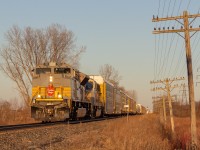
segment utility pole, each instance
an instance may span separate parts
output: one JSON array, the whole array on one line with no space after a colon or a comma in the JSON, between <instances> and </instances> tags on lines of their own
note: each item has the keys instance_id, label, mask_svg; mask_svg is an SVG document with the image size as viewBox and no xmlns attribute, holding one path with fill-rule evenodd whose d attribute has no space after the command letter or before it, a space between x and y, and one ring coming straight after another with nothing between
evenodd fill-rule
<instances>
[{"instance_id":1,"label":"utility pole","mask_svg":"<svg viewBox=\"0 0 200 150\"><path fill-rule=\"evenodd\" d=\"M165 98L165 96L164 95L162 96L152 97L152 99L159 99L160 101L157 101L157 104L154 103L154 105L162 105L160 103L161 99L162 101L163 114L164 118L164 125L166 128L166 106L165 101L166 103ZM159 106L154 106L157 107ZM160 106L160 107L161 107L162 106Z\"/></svg>"},{"instance_id":2,"label":"utility pole","mask_svg":"<svg viewBox=\"0 0 200 150\"><path fill-rule=\"evenodd\" d=\"M175 134L174 127L174 123L173 114L172 105L171 94L170 94L173 89L178 87L178 85L171 86L171 84L175 81L180 80L184 80L184 77L182 77L180 78L168 79L168 78L164 80L152 81L149 83L153 84L157 83L161 83L165 85L165 88L160 87L158 88L153 88L153 92L154 91L162 90L167 92L167 95L169 103L170 119L171 123L172 137L173 139Z\"/></svg>"},{"instance_id":3,"label":"utility pole","mask_svg":"<svg viewBox=\"0 0 200 150\"><path fill-rule=\"evenodd\" d=\"M165 100L164 94L162 97L163 109L164 118L164 122L165 124L164 124L166 128L166 111Z\"/></svg>"},{"instance_id":4,"label":"utility pole","mask_svg":"<svg viewBox=\"0 0 200 150\"><path fill-rule=\"evenodd\" d=\"M184 26L185 27L181 27L181 29L176 29L172 28L172 30L162 30L156 31L155 27L153 33L153 34L168 33L176 33L185 39L186 56L187 64L188 83L189 91L189 97L191 112L191 134L192 144L192 148L196 148L197 146L197 138L196 119L195 105L194 94L194 88L193 77L192 62L191 49L190 42L190 38L198 31L200 31L200 28L193 28L189 25L198 17L200 17L200 14L190 15L189 16L187 11L184 11L182 16L171 17L163 18L154 18L153 17L152 22L166 21L170 20L174 20L178 22ZM184 36L183 36L178 32L183 32L184 34ZM194 32L192 36L190 36L190 32ZM192 20L189 24L189 19L193 19ZM183 24L181 21L179 20L183 20Z\"/></svg>"}]
</instances>

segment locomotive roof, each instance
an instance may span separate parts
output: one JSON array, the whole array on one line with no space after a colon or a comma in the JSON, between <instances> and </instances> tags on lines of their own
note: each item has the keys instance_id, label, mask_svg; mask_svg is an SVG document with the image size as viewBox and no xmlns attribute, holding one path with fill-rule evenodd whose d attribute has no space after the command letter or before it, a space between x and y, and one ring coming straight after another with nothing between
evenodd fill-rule
<instances>
[{"instance_id":1,"label":"locomotive roof","mask_svg":"<svg viewBox=\"0 0 200 150\"><path fill-rule=\"evenodd\" d=\"M60 63L60 64L53 62L49 62L51 63L44 63L36 66L36 68L40 68L53 67L61 67L65 68L66 67L71 68L75 70L78 70L74 68L70 65L65 63Z\"/></svg>"}]
</instances>

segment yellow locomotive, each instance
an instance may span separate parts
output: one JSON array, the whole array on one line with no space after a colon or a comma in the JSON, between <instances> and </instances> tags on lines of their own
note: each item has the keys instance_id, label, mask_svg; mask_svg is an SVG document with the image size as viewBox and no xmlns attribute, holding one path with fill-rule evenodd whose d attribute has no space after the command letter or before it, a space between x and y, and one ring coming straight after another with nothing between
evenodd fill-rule
<instances>
[{"instance_id":1,"label":"yellow locomotive","mask_svg":"<svg viewBox=\"0 0 200 150\"><path fill-rule=\"evenodd\" d=\"M92 93L95 89L90 89L86 90L89 78L90 77L82 73L68 65L63 63L63 64L58 65L52 61L51 63L37 66L33 71L32 86L31 114L35 120L46 121L58 121L65 120L70 118L75 119L75 118L88 117L92 114L94 114L94 110L102 109L100 104L97 106L101 107L97 109L97 107L91 108L93 107L91 103L92 97L87 95Z\"/></svg>"},{"instance_id":2,"label":"yellow locomotive","mask_svg":"<svg viewBox=\"0 0 200 150\"><path fill-rule=\"evenodd\" d=\"M40 65L36 67L33 71L32 80L32 90L31 111L31 115L35 120L42 121L62 121L70 119L87 118L93 118L102 116L107 115L121 115L129 113L132 114L136 114L136 103L132 98L122 91L117 87L105 80L100 76L89 76L79 71L64 63L60 64L56 64L55 62L51 62L51 63Z\"/></svg>"}]
</instances>

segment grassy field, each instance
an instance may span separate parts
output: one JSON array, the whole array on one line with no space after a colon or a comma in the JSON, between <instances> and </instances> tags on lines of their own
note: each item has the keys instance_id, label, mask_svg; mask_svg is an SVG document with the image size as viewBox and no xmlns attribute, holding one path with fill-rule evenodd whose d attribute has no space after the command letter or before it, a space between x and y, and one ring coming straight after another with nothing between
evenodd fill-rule
<instances>
[{"instance_id":1,"label":"grassy field","mask_svg":"<svg viewBox=\"0 0 200 150\"><path fill-rule=\"evenodd\" d=\"M126 116L118 119L106 120L98 122L84 123L72 125L68 124L43 128L36 128L30 129L5 132L0 133L0 147L3 149L29 149L31 148L49 150L61 150L65 149L74 150L161 150L188 149L188 145L190 144L190 118L185 117L183 118L174 117L175 125L175 137L172 141L171 136L170 122L168 117L167 127L164 128L159 115L153 114L148 114L142 115L129 116L128 121ZM197 124L198 141L200 144L200 120L198 117Z\"/></svg>"},{"instance_id":2,"label":"grassy field","mask_svg":"<svg viewBox=\"0 0 200 150\"><path fill-rule=\"evenodd\" d=\"M4 132L0 133L0 147L7 150L14 149L26 149L59 150L67 149L70 150L171 150L171 145L169 140L162 135L162 127L159 120L159 116L153 114L149 115L130 116L128 122L126 117L116 119L100 121L100 122L83 123L74 125L68 124L49 127L37 128Z\"/></svg>"},{"instance_id":3,"label":"grassy field","mask_svg":"<svg viewBox=\"0 0 200 150\"><path fill-rule=\"evenodd\" d=\"M133 116L128 119L128 122L126 118L123 118L117 121L109 122L109 125L102 131L102 135L105 135L107 138L107 143L108 149L129 150L159 150L166 150L171 149L171 146L168 139L162 136L162 127L159 120L158 116L152 114L150 115ZM94 142L93 147L95 147L95 143Z\"/></svg>"},{"instance_id":4,"label":"grassy field","mask_svg":"<svg viewBox=\"0 0 200 150\"><path fill-rule=\"evenodd\" d=\"M188 117L176 117L174 118L175 130L175 138L172 142L172 147L175 149L179 148L180 149L189 149L189 146L191 142L191 138L190 125L190 118ZM198 148L200 148L200 118L197 118L197 130ZM166 131L164 132L168 133L164 135L166 136L170 136L170 132L171 130L169 118L168 117L168 122Z\"/></svg>"}]
</instances>

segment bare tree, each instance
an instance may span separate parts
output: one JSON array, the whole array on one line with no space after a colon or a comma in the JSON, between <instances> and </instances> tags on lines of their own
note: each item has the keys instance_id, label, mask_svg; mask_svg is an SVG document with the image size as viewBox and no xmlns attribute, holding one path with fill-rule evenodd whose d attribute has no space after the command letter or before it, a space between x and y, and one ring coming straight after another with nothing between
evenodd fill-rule
<instances>
[{"instance_id":1,"label":"bare tree","mask_svg":"<svg viewBox=\"0 0 200 150\"><path fill-rule=\"evenodd\" d=\"M137 103L137 92L134 90L128 90L127 93L130 97L131 96Z\"/></svg>"},{"instance_id":2,"label":"bare tree","mask_svg":"<svg viewBox=\"0 0 200 150\"><path fill-rule=\"evenodd\" d=\"M120 81L122 77L120 76L118 71L112 66L108 64L104 64L106 65L101 66L99 72L102 77L106 80L107 80L116 85L119 85L119 81Z\"/></svg>"},{"instance_id":3,"label":"bare tree","mask_svg":"<svg viewBox=\"0 0 200 150\"><path fill-rule=\"evenodd\" d=\"M11 104L9 102L5 101L1 101L0 104L0 124L4 123L2 124L4 124L8 123L11 116L11 110L10 112L11 108Z\"/></svg>"},{"instance_id":4,"label":"bare tree","mask_svg":"<svg viewBox=\"0 0 200 150\"><path fill-rule=\"evenodd\" d=\"M31 70L36 66L44 63L53 61L58 63L65 62L71 65L76 68L80 67L79 66L79 59L81 55L85 49L84 47L78 48L76 46L75 40L73 32L68 30L64 27L58 24L54 24L45 29L35 29L28 27L21 29L17 26L13 26L6 34L7 45L1 49L0 54L2 62L0 65L0 70L4 72L8 77L16 83L17 88L23 99L27 107L30 99L31 83Z\"/></svg>"},{"instance_id":5,"label":"bare tree","mask_svg":"<svg viewBox=\"0 0 200 150\"><path fill-rule=\"evenodd\" d=\"M123 86L119 86L119 89L124 92L126 92L125 87Z\"/></svg>"}]
</instances>

